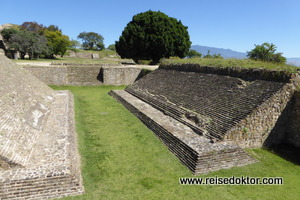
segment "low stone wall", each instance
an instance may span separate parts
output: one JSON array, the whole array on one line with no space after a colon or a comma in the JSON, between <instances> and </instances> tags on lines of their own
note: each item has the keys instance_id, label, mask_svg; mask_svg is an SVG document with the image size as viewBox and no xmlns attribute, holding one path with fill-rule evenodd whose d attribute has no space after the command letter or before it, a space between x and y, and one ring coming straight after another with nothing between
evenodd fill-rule
<instances>
[{"instance_id":1,"label":"low stone wall","mask_svg":"<svg viewBox=\"0 0 300 200\"><path fill-rule=\"evenodd\" d=\"M80 66L82 65L74 66L70 65L64 66L65 65L61 66L24 66L23 68L30 72L39 79L43 82L49 85L68 85L85 86L108 85L127 85L131 84L143 74L145 74L143 70L138 68L132 67L123 67L118 65L114 66L108 65L90 65Z\"/></svg>"},{"instance_id":2,"label":"low stone wall","mask_svg":"<svg viewBox=\"0 0 300 200\"><path fill-rule=\"evenodd\" d=\"M22 68L28 71L40 80L48 85L66 85L67 81L67 68L65 67L61 67L53 66L49 67L39 66L26 66Z\"/></svg>"},{"instance_id":3,"label":"low stone wall","mask_svg":"<svg viewBox=\"0 0 300 200\"><path fill-rule=\"evenodd\" d=\"M119 68L112 67L114 68L108 67L104 67L103 70L103 83L106 85L128 85L132 84L135 80L139 78L142 73L142 69L132 68L123 68L117 67Z\"/></svg>"}]
</instances>

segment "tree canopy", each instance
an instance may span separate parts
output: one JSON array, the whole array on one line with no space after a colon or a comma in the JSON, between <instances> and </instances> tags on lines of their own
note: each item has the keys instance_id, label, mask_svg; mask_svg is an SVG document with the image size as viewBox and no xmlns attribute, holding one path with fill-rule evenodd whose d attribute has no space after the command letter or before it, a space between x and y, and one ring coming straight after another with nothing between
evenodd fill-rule
<instances>
[{"instance_id":1,"label":"tree canopy","mask_svg":"<svg viewBox=\"0 0 300 200\"><path fill-rule=\"evenodd\" d=\"M67 50L67 46L68 48L71 44L71 43L68 36L62 34L62 32L58 30L56 31L52 31L46 30L45 33L46 38L47 38L49 50L50 50L50 57L53 58L55 54L63 56Z\"/></svg>"},{"instance_id":2,"label":"tree canopy","mask_svg":"<svg viewBox=\"0 0 300 200\"><path fill-rule=\"evenodd\" d=\"M45 37L34 32L33 32L26 30L19 30L11 28L10 28L0 31L3 36L5 41L8 45L9 48L20 52L21 59L24 59L25 55L28 54L30 59L31 58L35 58L39 57L40 54L47 52L47 41Z\"/></svg>"},{"instance_id":3,"label":"tree canopy","mask_svg":"<svg viewBox=\"0 0 300 200\"><path fill-rule=\"evenodd\" d=\"M255 48L248 52L247 53L247 57L251 59L264 61L269 62L281 63L285 63L286 62L286 58L282 56L282 53L276 53L277 47L273 44L268 43L264 43L261 45L255 45Z\"/></svg>"},{"instance_id":4,"label":"tree canopy","mask_svg":"<svg viewBox=\"0 0 300 200\"><path fill-rule=\"evenodd\" d=\"M115 44L112 44L108 46L107 49L110 50L115 51L116 49L115 48Z\"/></svg>"},{"instance_id":5,"label":"tree canopy","mask_svg":"<svg viewBox=\"0 0 300 200\"><path fill-rule=\"evenodd\" d=\"M180 22L182 21L170 17L160 11L156 12L151 10L146 12L137 14L138 15L133 16L132 21L128 23L119 39L116 43L116 50L119 55L123 58L132 58L136 63L139 60L150 60L150 59L154 62L158 62L160 58L168 58L171 56L177 56L183 58L188 54L191 43L189 35L187 29L189 29Z\"/></svg>"},{"instance_id":6,"label":"tree canopy","mask_svg":"<svg viewBox=\"0 0 300 200\"><path fill-rule=\"evenodd\" d=\"M48 58L54 58L54 55L59 55L63 56L68 48L71 44L68 36L62 34L61 30L57 26L53 25L46 27L36 22L25 22L21 25L16 27L3 29L0 33L3 37L5 42L11 50L15 50L20 52L21 59L24 59L25 55L28 54L30 59L33 58L39 58L41 55Z\"/></svg>"},{"instance_id":7,"label":"tree canopy","mask_svg":"<svg viewBox=\"0 0 300 200\"><path fill-rule=\"evenodd\" d=\"M82 40L83 42L82 46L86 49L91 50L103 50L105 48L103 42L104 39L103 36L97 33L93 32L81 32L77 37L77 38Z\"/></svg>"}]
</instances>

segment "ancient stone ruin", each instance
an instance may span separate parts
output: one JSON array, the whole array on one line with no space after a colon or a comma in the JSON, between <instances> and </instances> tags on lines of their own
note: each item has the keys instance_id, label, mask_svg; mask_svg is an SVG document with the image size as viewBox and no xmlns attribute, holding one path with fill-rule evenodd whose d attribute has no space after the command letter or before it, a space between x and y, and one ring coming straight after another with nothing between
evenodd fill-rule
<instances>
[{"instance_id":1,"label":"ancient stone ruin","mask_svg":"<svg viewBox=\"0 0 300 200\"><path fill-rule=\"evenodd\" d=\"M77 148L77 142L74 122L73 97L71 93L67 91L54 91L25 70L18 66L8 59L2 54L0 54L0 161L0 200L11 199L40 199L57 198L70 195L77 195L84 192L81 175L80 166L80 159Z\"/></svg>"},{"instance_id":2,"label":"ancient stone ruin","mask_svg":"<svg viewBox=\"0 0 300 200\"><path fill-rule=\"evenodd\" d=\"M295 108L295 104L294 95L296 86L300 83L299 74L282 71L270 71L258 69L224 68L203 67L194 64L172 65L161 65L159 69L147 75L122 91L111 91L110 94L117 99L151 129L158 137L180 160L184 164L195 174L199 174L235 166L241 166L256 162L243 148L262 147L268 147L283 142L293 141L294 145L299 145L300 135L298 131L290 131L292 126L294 130L299 130L299 108ZM292 113L294 120L288 120Z\"/></svg>"}]
</instances>

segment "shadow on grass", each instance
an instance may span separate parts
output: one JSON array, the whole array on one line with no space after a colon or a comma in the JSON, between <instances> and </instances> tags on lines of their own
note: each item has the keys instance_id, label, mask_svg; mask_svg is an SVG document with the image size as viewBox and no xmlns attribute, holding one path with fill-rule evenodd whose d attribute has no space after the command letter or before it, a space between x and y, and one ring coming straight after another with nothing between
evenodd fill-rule
<instances>
[{"instance_id":1,"label":"shadow on grass","mask_svg":"<svg viewBox=\"0 0 300 200\"><path fill-rule=\"evenodd\" d=\"M269 150L276 154L288 161L289 161L297 165L300 165L300 148L287 143L283 143L281 144L272 146Z\"/></svg>"}]
</instances>

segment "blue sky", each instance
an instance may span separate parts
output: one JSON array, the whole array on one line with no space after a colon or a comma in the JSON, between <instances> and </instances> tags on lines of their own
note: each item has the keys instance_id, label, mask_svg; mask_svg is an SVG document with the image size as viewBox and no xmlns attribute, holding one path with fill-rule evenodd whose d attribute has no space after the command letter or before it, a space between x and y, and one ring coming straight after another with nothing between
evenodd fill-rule
<instances>
[{"instance_id":1,"label":"blue sky","mask_svg":"<svg viewBox=\"0 0 300 200\"><path fill-rule=\"evenodd\" d=\"M187 0L183 1L171 0L153 0L149 1L135 0L115 0L111 1L91 0L87 1L69 0L52 0L48 1L38 0L14 0L1 2L0 17L0 24L10 23L21 24L26 21L35 21L46 26L53 24L59 26L65 34L71 38L76 39L78 34L83 31L100 33L104 38L105 45L113 44L118 39L127 23L130 22L133 16L138 13L150 10L163 12L169 16L181 20L184 25L188 26L190 37L193 45L199 45L231 49L237 51L244 52L249 51L254 48L254 44L261 44L265 42L274 43L278 48L278 52L283 52L285 57L300 57L300 0L225 0Z\"/></svg>"}]
</instances>

